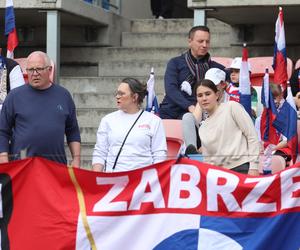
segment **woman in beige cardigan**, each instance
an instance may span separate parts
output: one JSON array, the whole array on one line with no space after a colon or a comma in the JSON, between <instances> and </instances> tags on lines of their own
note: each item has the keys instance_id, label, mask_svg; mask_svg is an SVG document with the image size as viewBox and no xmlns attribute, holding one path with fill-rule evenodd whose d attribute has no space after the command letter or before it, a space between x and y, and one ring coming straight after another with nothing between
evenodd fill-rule
<instances>
[{"instance_id":1,"label":"woman in beige cardigan","mask_svg":"<svg viewBox=\"0 0 300 250\"><path fill-rule=\"evenodd\" d=\"M253 175L259 175L258 169L259 149L259 141L252 121L249 115L239 103L231 101L224 103L219 103L218 100L220 95L218 89L212 81L208 80L204 80L196 86L197 101L203 111L207 113L208 117L200 124L199 133L202 145L202 152L204 157L204 161L211 164L229 169L238 172Z\"/></svg>"}]
</instances>

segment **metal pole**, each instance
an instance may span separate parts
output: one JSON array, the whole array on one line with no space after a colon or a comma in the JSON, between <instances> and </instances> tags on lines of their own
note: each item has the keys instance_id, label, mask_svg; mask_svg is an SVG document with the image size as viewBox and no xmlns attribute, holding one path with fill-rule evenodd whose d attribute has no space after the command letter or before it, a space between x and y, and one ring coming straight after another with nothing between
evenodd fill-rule
<instances>
[{"instance_id":1,"label":"metal pole","mask_svg":"<svg viewBox=\"0 0 300 250\"><path fill-rule=\"evenodd\" d=\"M202 25L206 25L206 14L204 9L194 9L194 26Z\"/></svg>"},{"instance_id":2,"label":"metal pole","mask_svg":"<svg viewBox=\"0 0 300 250\"><path fill-rule=\"evenodd\" d=\"M55 83L59 83L60 71L60 12L55 10L49 10L51 11L47 11L47 32L46 47L46 51L49 57L54 61L55 67L55 74L54 81Z\"/></svg>"}]
</instances>

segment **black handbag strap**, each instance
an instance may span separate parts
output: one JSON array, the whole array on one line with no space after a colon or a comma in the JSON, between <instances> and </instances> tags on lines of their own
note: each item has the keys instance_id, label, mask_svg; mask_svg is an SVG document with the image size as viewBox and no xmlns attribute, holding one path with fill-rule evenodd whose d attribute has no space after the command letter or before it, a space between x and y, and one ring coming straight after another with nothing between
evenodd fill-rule
<instances>
[{"instance_id":1,"label":"black handbag strap","mask_svg":"<svg viewBox=\"0 0 300 250\"><path fill-rule=\"evenodd\" d=\"M123 147L129 134L137 122L143 113L144 111L143 109L131 127L127 133L120 148L115 160L114 164L112 168L112 170L114 170L116 166L117 162Z\"/></svg>"}]
</instances>

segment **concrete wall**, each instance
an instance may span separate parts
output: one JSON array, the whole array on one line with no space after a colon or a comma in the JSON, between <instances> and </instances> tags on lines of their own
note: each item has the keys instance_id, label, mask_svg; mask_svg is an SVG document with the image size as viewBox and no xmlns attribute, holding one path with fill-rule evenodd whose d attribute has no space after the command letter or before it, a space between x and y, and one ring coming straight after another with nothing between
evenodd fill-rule
<instances>
[{"instance_id":1,"label":"concrete wall","mask_svg":"<svg viewBox=\"0 0 300 250\"><path fill-rule=\"evenodd\" d=\"M121 15L127 18L133 19L137 19L141 18L143 19L152 18L152 14L150 4L150 0L121 0Z\"/></svg>"},{"instance_id":2,"label":"concrete wall","mask_svg":"<svg viewBox=\"0 0 300 250\"><path fill-rule=\"evenodd\" d=\"M151 3L150 5L151 0L121 0L121 10L122 8L121 14L125 17L132 19L144 19L153 18L151 10ZM173 17L176 18L192 18L193 16L193 12L187 6L187 0L173 0Z\"/></svg>"},{"instance_id":3,"label":"concrete wall","mask_svg":"<svg viewBox=\"0 0 300 250\"><path fill-rule=\"evenodd\" d=\"M188 0L188 6L191 7L222 7L220 6L227 7L248 6L260 6L262 5L267 6L267 5L271 6L278 5L278 6L283 5L298 5L300 1L296 0L262 0L264 1L258 0L245 1L237 0L225 0L227 1L221 0Z\"/></svg>"}]
</instances>

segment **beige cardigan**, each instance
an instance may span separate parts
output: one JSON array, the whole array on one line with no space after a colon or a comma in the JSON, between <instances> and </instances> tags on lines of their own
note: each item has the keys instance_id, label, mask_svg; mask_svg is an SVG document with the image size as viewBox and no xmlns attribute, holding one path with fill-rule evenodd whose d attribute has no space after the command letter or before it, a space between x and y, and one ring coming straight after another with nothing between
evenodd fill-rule
<instances>
[{"instance_id":1,"label":"beige cardigan","mask_svg":"<svg viewBox=\"0 0 300 250\"><path fill-rule=\"evenodd\" d=\"M204 159L204 161L211 164L229 169L236 167L244 163L249 162L250 164L250 169L258 169L259 149L260 148L257 134L251 118L240 104L236 102L230 101L226 103L221 103L215 112L202 123L199 129L199 135L201 140Z\"/></svg>"}]
</instances>

